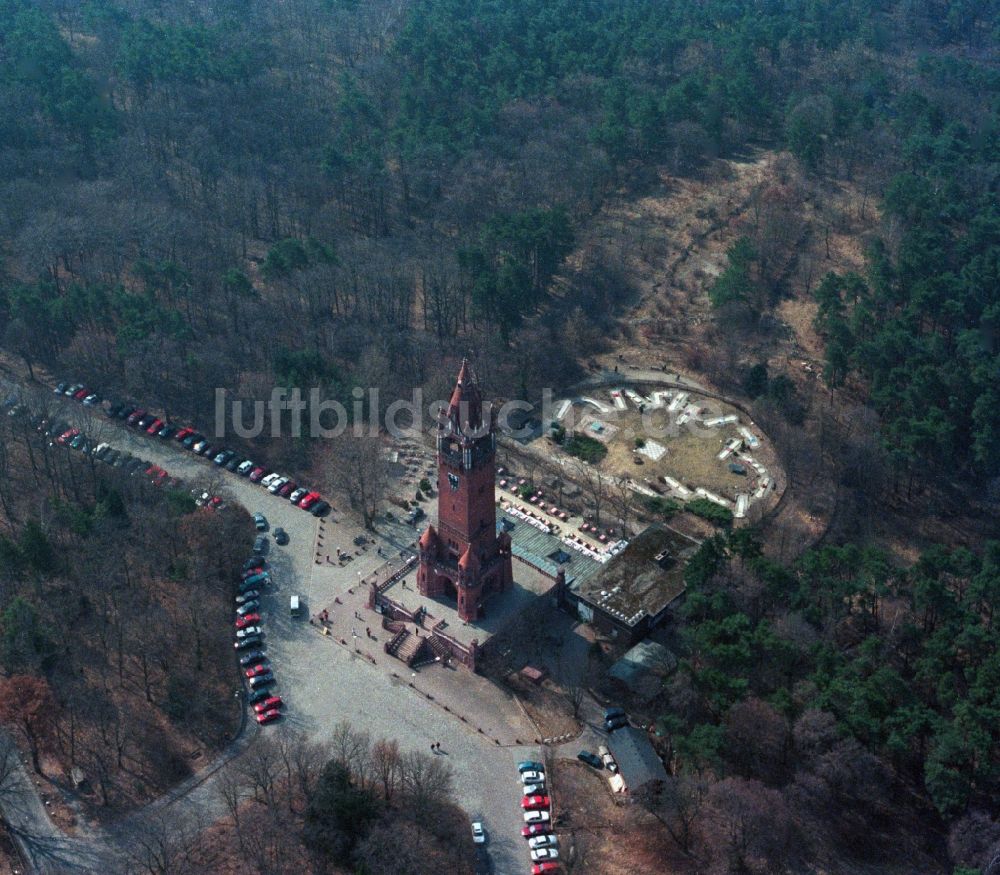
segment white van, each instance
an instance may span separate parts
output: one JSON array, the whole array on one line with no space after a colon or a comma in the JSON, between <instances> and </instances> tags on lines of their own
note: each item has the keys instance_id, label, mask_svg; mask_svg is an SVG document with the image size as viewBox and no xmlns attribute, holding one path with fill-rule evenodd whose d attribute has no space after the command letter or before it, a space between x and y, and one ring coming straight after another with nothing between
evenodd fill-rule
<instances>
[{"instance_id":1,"label":"white van","mask_svg":"<svg viewBox=\"0 0 1000 875\"><path fill-rule=\"evenodd\" d=\"M301 617L302 612L299 595L292 595L290 598L290 613L293 618Z\"/></svg>"}]
</instances>

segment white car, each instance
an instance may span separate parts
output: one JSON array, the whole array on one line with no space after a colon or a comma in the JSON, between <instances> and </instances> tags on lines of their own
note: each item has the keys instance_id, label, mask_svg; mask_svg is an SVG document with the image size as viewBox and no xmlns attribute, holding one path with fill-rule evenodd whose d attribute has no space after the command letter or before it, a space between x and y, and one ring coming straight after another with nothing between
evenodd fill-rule
<instances>
[{"instance_id":1,"label":"white car","mask_svg":"<svg viewBox=\"0 0 1000 875\"><path fill-rule=\"evenodd\" d=\"M544 783L545 778L544 771L528 770L520 774L520 777L524 785Z\"/></svg>"},{"instance_id":2,"label":"white car","mask_svg":"<svg viewBox=\"0 0 1000 875\"><path fill-rule=\"evenodd\" d=\"M559 858L559 854L557 849L553 848L544 847L542 848L534 849L530 851L532 862L540 862L560 859Z\"/></svg>"},{"instance_id":3,"label":"white car","mask_svg":"<svg viewBox=\"0 0 1000 875\"><path fill-rule=\"evenodd\" d=\"M99 396L95 393L89 395L83 399L83 404L88 406L92 406L96 404L99 400Z\"/></svg>"},{"instance_id":4,"label":"white car","mask_svg":"<svg viewBox=\"0 0 1000 875\"><path fill-rule=\"evenodd\" d=\"M276 473L271 473L264 477L260 481L260 485L264 487L269 488L276 480L280 479L280 475Z\"/></svg>"},{"instance_id":5,"label":"white car","mask_svg":"<svg viewBox=\"0 0 1000 875\"><path fill-rule=\"evenodd\" d=\"M536 784L530 784L522 786L522 793L527 796L538 795L545 795L545 785L541 783Z\"/></svg>"},{"instance_id":6,"label":"white car","mask_svg":"<svg viewBox=\"0 0 1000 875\"><path fill-rule=\"evenodd\" d=\"M549 811L539 810L529 811L524 813L523 817L525 824L541 823L550 821L550 815Z\"/></svg>"},{"instance_id":7,"label":"white car","mask_svg":"<svg viewBox=\"0 0 1000 875\"><path fill-rule=\"evenodd\" d=\"M259 635L263 634L263 629L258 626L248 626L244 628L236 631L236 638L239 640L251 635Z\"/></svg>"},{"instance_id":8,"label":"white car","mask_svg":"<svg viewBox=\"0 0 1000 875\"><path fill-rule=\"evenodd\" d=\"M243 475L248 475L254 466L253 461L248 459L242 462L236 469L238 474Z\"/></svg>"},{"instance_id":9,"label":"white car","mask_svg":"<svg viewBox=\"0 0 1000 875\"><path fill-rule=\"evenodd\" d=\"M558 840L556 836L552 834L545 835L542 835L530 837L528 840L529 849L535 849L547 847L556 847L558 844Z\"/></svg>"},{"instance_id":10,"label":"white car","mask_svg":"<svg viewBox=\"0 0 1000 875\"><path fill-rule=\"evenodd\" d=\"M472 833L474 844L484 844L486 841L486 837L483 825L481 822L472 822Z\"/></svg>"},{"instance_id":11,"label":"white car","mask_svg":"<svg viewBox=\"0 0 1000 875\"><path fill-rule=\"evenodd\" d=\"M291 503L295 504L308 493L309 490L305 488L298 488L291 493L288 498Z\"/></svg>"},{"instance_id":12,"label":"white car","mask_svg":"<svg viewBox=\"0 0 1000 875\"><path fill-rule=\"evenodd\" d=\"M268 487L268 491L273 494L276 493L288 482L288 478L281 476L272 482Z\"/></svg>"}]
</instances>

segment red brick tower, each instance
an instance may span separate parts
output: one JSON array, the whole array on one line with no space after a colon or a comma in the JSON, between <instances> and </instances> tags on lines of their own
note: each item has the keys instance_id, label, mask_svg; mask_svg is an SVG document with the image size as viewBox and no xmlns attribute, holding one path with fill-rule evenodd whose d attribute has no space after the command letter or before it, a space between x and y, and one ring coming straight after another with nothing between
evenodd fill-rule
<instances>
[{"instance_id":1,"label":"red brick tower","mask_svg":"<svg viewBox=\"0 0 1000 875\"><path fill-rule=\"evenodd\" d=\"M484 408L480 391L467 361L464 359L447 409L439 419L437 439L438 467L438 526L429 525L419 541L420 562L417 577L420 594L433 597L444 596L456 599L459 616L467 622L481 617L483 600L492 593L506 589L512 584L511 548L509 536L504 531L497 535L494 491L496 438L491 407Z\"/></svg>"}]
</instances>

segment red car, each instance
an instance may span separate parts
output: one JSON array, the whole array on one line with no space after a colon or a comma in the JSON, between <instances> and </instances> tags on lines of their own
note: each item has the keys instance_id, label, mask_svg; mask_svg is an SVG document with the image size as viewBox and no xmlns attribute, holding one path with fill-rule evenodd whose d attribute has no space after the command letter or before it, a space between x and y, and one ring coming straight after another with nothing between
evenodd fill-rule
<instances>
[{"instance_id":1,"label":"red car","mask_svg":"<svg viewBox=\"0 0 1000 875\"><path fill-rule=\"evenodd\" d=\"M161 487L168 481L169 477L168 473L164 470L161 469L152 480L153 485Z\"/></svg>"},{"instance_id":2,"label":"red car","mask_svg":"<svg viewBox=\"0 0 1000 875\"><path fill-rule=\"evenodd\" d=\"M190 427L184 427L179 430L175 436L176 441L182 441L189 436L194 433L194 429Z\"/></svg>"},{"instance_id":3,"label":"red car","mask_svg":"<svg viewBox=\"0 0 1000 875\"><path fill-rule=\"evenodd\" d=\"M59 436L56 441L59 445L64 445L71 440L80 434L79 429L71 428Z\"/></svg>"},{"instance_id":4,"label":"red car","mask_svg":"<svg viewBox=\"0 0 1000 875\"><path fill-rule=\"evenodd\" d=\"M256 624L261 621L261 616L255 613L251 613L238 618L235 622L235 629L242 629L247 626Z\"/></svg>"},{"instance_id":5,"label":"red car","mask_svg":"<svg viewBox=\"0 0 1000 875\"><path fill-rule=\"evenodd\" d=\"M557 873L561 871L558 863L549 861L533 864L531 871L533 875L550 875L550 873Z\"/></svg>"},{"instance_id":6,"label":"red car","mask_svg":"<svg viewBox=\"0 0 1000 875\"><path fill-rule=\"evenodd\" d=\"M262 725L272 722L281 718L281 712L275 709L273 709L257 714L256 716L257 722Z\"/></svg>"},{"instance_id":7,"label":"red car","mask_svg":"<svg viewBox=\"0 0 1000 875\"><path fill-rule=\"evenodd\" d=\"M270 710L280 709L283 705L283 700L278 696L271 696L257 703L253 706L255 712L260 714Z\"/></svg>"},{"instance_id":8,"label":"red car","mask_svg":"<svg viewBox=\"0 0 1000 875\"><path fill-rule=\"evenodd\" d=\"M82 400L93 393L89 388L84 388L75 393L72 397L76 400Z\"/></svg>"},{"instance_id":9,"label":"red car","mask_svg":"<svg viewBox=\"0 0 1000 875\"><path fill-rule=\"evenodd\" d=\"M245 670L245 676L249 679L259 675L266 674L272 670L266 662L259 664ZM255 706L255 709L259 709L259 706ZM262 711L258 710L258 714Z\"/></svg>"},{"instance_id":10,"label":"red car","mask_svg":"<svg viewBox=\"0 0 1000 875\"><path fill-rule=\"evenodd\" d=\"M526 838L529 838L535 836L551 834L551 823L535 823L523 827L521 831L521 835Z\"/></svg>"},{"instance_id":11,"label":"red car","mask_svg":"<svg viewBox=\"0 0 1000 875\"><path fill-rule=\"evenodd\" d=\"M249 476L249 481L256 483L262 479L266 472L264 468L258 466L253 469Z\"/></svg>"},{"instance_id":12,"label":"red car","mask_svg":"<svg viewBox=\"0 0 1000 875\"><path fill-rule=\"evenodd\" d=\"M135 426L138 421L147 415L146 411L142 409L138 409L127 417L126 422L129 426Z\"/></svg>"},{"instance_id":13,"label":"red car","mask_svg":"<svg viewBox=\"0 0 1000 875\"><path fill-rule=\"evenodd\" d=\"M288 482L278 490L277 495L287 498L297 487L297 484L291 481Z\"/></svg>"},{"instance_id":14,"label":"red car","mask_svg":"<svg viewBox=\"0 0 1000 875\"><path fill-rule=\"evenodd\" d=\"M219 496L213 496L208 502L206 506L212 509L217 509L221 508L222 504L222 498Z\"/></svg>"},{"instance_id":15,"label":"red car","mask_svg":"<svg viewBox=\"0 0 1000 875\"><path fill-rule=\"evenodd\" d=\"M148 426L146 430L148 434L152 435L157 433L165 424L163 420L157 418Z\"/></svg>"},{"instance_id":16,"label":"red car","mask_svg":"<svg viewBox=\"0 0 1000 875\"><path fill-rule=\"evenodd\" d=\"M320 500L321 496L318 492L309 492L299 501L298 506L303 509L307 509Z\"/></svg>"},{"instance_id":17,"label":"red car","mask_svg":"<svg viewBox=\"0 0 1000 875\"><path fill-rule=\"evenodd\" d=\"M537 795L533 796L523 796L521 803L521 807L526 810L535 810L548 809L550 805L550 797L542 795Z\"/></svg>"}]
</instances>

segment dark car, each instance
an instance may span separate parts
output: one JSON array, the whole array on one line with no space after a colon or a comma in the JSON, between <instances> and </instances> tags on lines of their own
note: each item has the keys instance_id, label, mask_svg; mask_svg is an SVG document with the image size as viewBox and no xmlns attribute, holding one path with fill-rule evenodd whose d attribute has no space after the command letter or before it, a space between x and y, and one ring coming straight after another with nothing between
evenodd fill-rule
<instances>
[{"instance_id":1,"label":"dark car","mask_svg":"<svg viewBox=\"0 0 1000 875\"><path fill-rule=\"evenodd\" d=\"M269 549L269 540L266 535L258 535L255 539L253 548L253 552L259 555L263 555L267 553Z\"/></svg>"},{"instance_id":2,"label":"dark car","mask_svg":"<svg viewBox=\"0 0 1000 875\"><path fill-rule=\"evenodd\" d=\"M258 634L253 634L236 641L234 645L235 649L240 650L250 649L252 647L260 647L263 643L263 637Z\"/></svg>"},{"instance_id":3,"label":"dark car","mask_svg":"<svg viewBox=\"0 0 1000 875\"><path fill-rule=\"evenodd\" d=\"M247 695L247 700L248 704L252 705L265 700L273 695L265 688L253 690Z\"/></svg>"},{"instance_id":4,"label":"dark car","mask_svg":"<svg viewBox=\"0 0 1000 875\"><path fill-rule=\"evenodd\" d=\"M116 418L125 420L137 411L138 408L133 403L127 403L116 413Z\"/></svg>"},{"instance_id":5,"label":"dark car","mask_svg":"<svg viewBox=\"0 0 1000 875\"><path fill-rule=\"evenodd\" d=\"M604 721L604 729L609 732L611 732L628 725L628 717L624 714L620 714Z\"/></svg>"},{"instance_id":6,"label":"dark car","mask_svg":"<svg viewBox=\"0 0 1000 875\"><path fill-rule=\"evenodd\" d=\"M234 455L224 466L226 470L231 472L235 472L240 464L240 460L238 456L234 454Z\"/></svg>"},{"instance_id":7,"label":"dark car","mask_svg":"<svg viewBox=\"0 0 1000 875\"><path fill-rule=\"evenodd\" d=\"M249 679L248 683L251 688L255 690L272 685L276 682L276 680L272 672L268 672Z\"/></svg>"},{"instance_id":8,"label":"dark car","mask_svg":"<svg viewBox=\"0 0 1000 875\"><path fill-rule=\"evenodd\" d=\"M158 431L157 436L162 439L170 439L177 433L177 427L172 425L165 425Z\"/></svg>"},{"instance_id":9,"label":"dark car","mask_svg":"<svg viewBox=\"0 0 1000 875\"><path fill-rule=\"evenodd\" d=\"M120 458L122 458L122 452L115 450L113 450L103 457L102 461L108 465L115 466Z\"/></svg>"},{"instance_id":10,"label":"dark car","mask_svg":"<svg viewBox=\"0 0 1000 875\"><path fill-rule=\"evenodd\" d=\"M199 442L204 439L196 433L193 433L184 438L181 442L182 447L190 450L195 443Z\"/></svg>"},{"instance_id":11,"label":"dark car","mask_svg":"<svg viewBox=\"0 0 1000 875\"><path fill-rule=\"evenodd\" d=\"M297 487L297 484L292 481L289 481L281 487L278 490L276 494L281 497L287 498Z\"/></svg>"},{"instance_id":12,"label":"dark car","mask_svg":"<svg viewBox=\"0 0 1000 875\"><path fill-rule=\"evenodd\" d=\"M261 512L255 512L253 515L253 520L255 525L256 531L261 532L267 531L269 526L266 518Z\"/></svg>"},{"instance_id":13,"label":"dark car","mask_svg":"<svg viewBox=\"0 0 1000 875\"><path fill-rule=\"evenodd\" d=\"M282 528L276 528L274 531L274 539L277 544L282 546L287 545L289 541L289 537L286 531Z\"/></svg>"},{"instance_id":14,"label":"dark car","mask_svg":"<svg viewBox=\"0 0 1000 875\"><path fill-rule=\"evenodd\" d=\"M597 769L602 770L604 767L602 760L594 754L587 751L580 751L577 756L578 759L592 766Z\"/></svg>"},{"instance_id":15,"label":"dark car","mask_svg":"<svg viewBox=\"0 0 1000 875\"><path fill-rule=\"evenodd\" d=\"M331 506L326 500L321 500L314 505L310 510L310 513L316 517L323 517L330 511Z\"/></svg>"},{"instance_id":16,"label":"dark car","mask_svg":"<svg viewBox=\"0 0 1000 875\"><path fill-rule=\"evenodd\" d=\"M623 717L627 715L624 709L620 707L615 706L613 707L604 708L603 719L606 721L619 717Z\"/></svg>"},{"instance_id":17,"label":"dark car","mask_svg":"<svg viewBox=\"0 0 1000 875\"><path fill-rule=\"evenodd\" d=\"M109 418L115 418L124 406L125 406L123 402L118 401L111 404L107 410L107 414Z\"/></svg>"},{"instance_id":18,"label":"dark car","mask_svg":"<svg viewBox=\"0 0 1000 875\"><path fill-rule=\"evenodd\" d=\"M263 650L253 650L239 658L240 666L245 668L262 662L267 658Z\"/></svg>"},{"instance_id":19,"label":"dark car","mask_svg":"<svg viewBox=\"0 0 1000 875\"><path fill-rule=\"evenodd\" d=\"M136 427L143 430L147 429L149 425L158 418L153 414L146 414L137 420L135 424Z\"/></svg>"}]
</instances>

